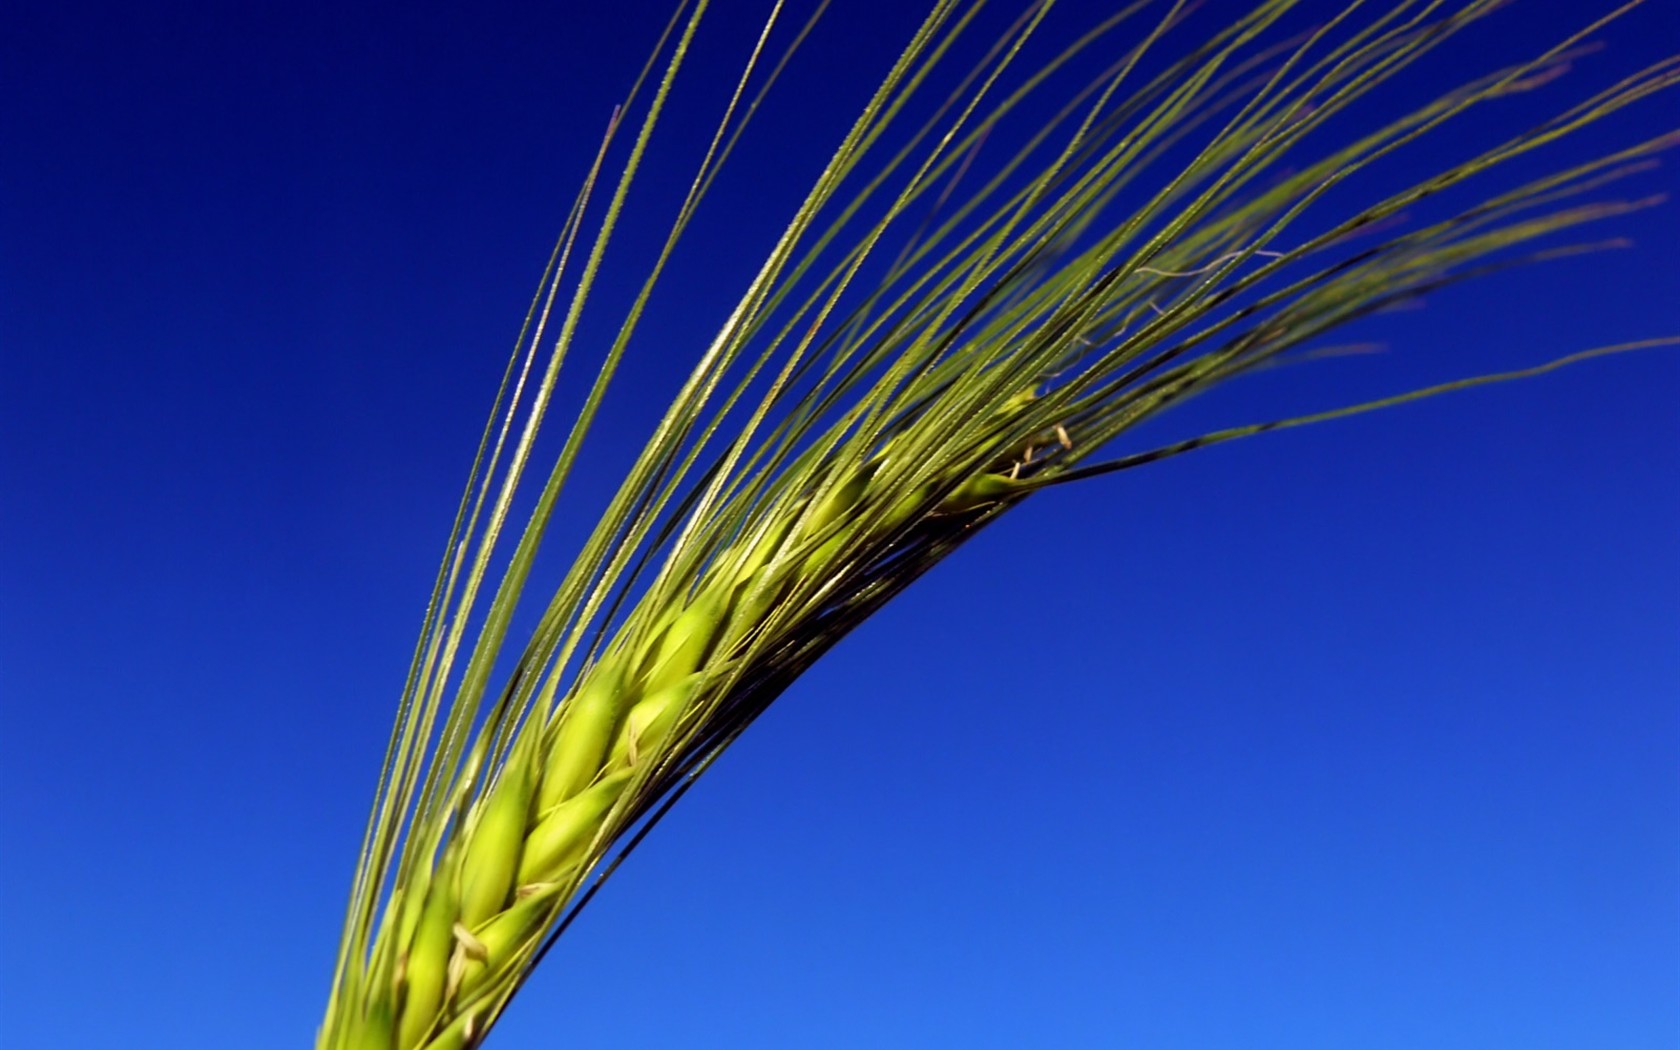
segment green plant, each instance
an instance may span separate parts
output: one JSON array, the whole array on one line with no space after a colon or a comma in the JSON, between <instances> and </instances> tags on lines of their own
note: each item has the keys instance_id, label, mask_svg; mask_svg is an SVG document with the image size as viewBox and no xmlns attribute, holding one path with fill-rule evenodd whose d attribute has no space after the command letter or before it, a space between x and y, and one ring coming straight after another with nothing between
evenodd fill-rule
<instances>
[{"instance_id":1,"label":"green plant","mask_svg":"<svg viewBox=\"0 0 1680 1050\"><path fill-rule=\"evenodd\" d=\"M1505 5L1504 0L1354 5L1289 36L1293 0L1270 0L1166 60L1156 53L1183 28L1190 4L1135 2L1043 58L1027 59L1055 13L1053 3L1031 4L989 47L962 59L982 5L939 1L841 143L643 448L516 652L508 639L561 493L666 264L779 70L780 5L768 19L657 259L624 315L571 431L538 480L536 440L622 212L708 5L679 8L584 182L507 371L449 540L382 772L319 1046L347 1050L476 1046L554 936L673 801L798 675L856 625L987 524L1038 491L1249 435L1537 372L1637 343L1308 415L1221 430L1140 453L1099 459L1114 438L1223 380L1281 361L1341 324L1467 276L1594 246L1534 242L1653 202L1578 198L1644 168L1675 136L1663 135L1555 171L1414 226L1396 224L1403 212L1675 84L1673 61L1641 70L1418 184L1353 205L1339 203L1363 171L1471 109L1549 83L1603 20L1563 34L1554 49L1443 92L1421 108L1316 154L1313 135L1371 92ZM623 134L630 139L622 174L592 221L607 156ZM503 537L521 492L535 501L518 539ZM922 105L951 66L948 95Z\"/></svg>"}]
</instances>

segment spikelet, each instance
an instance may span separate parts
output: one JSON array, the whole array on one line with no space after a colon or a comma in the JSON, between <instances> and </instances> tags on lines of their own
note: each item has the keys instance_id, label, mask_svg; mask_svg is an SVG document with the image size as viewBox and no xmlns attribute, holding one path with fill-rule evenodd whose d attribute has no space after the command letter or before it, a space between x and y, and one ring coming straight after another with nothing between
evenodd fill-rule
<instances>
[{"instance_id":1,"label":"spikelet","mask_svg":"<svg viewBox=\"0 0 1680 1050\"><path fill-rule=\"evenodd\" d=\"M745 555L738 558L732 550L719 559L719 564L732 567L732 581L738 588L758 575L778 549L784 544L795 520L792 515L782 515L765 526Z\"/></svg>"},{"instance_id":2,"label":"spikelet","mask_svg":"<svg viewBox=\"0 0 1680 1050\"><path fill-rule=\"evenodd\" d=\"M1029 482L995 474L979 474L965 482L940 503L938 509L940 513L959 513L1026 494L1033 487Z\"/></svg>"},{"instance_id":3,"label":"spikelet","mask_svg":"<svg viewBox=\"0 0 1680 1050\"><path fill-rule=\"evenodd\" d=\"M454 877L455 857L452 851L447 854L430 884L414 934L400 964L401 980L404 990L397 1034L397 1050L406 1050L419 1046L435 1027L444 998L449 963L455 943L453 929L460 911Z\"/></svg>"},{"instance_id":4,"label":"spikelet","mask_svg":"<svg viewBox=\"0 0 1680 1050\"><path fill-rule=\"evenodd\" d=\"M464 938L457 934L458 976L452 982L455 999L468 1000L493 973L495 965L510 958L516 949L541 933L546 919L554 905L554 893L546 892L527 896L471 932L470 936Z\"/></svg>"},{"instance_id":5,"label":"spikelet","mask_svg":"<svg viewBox=\"0 0 1680 1050\"><path fill-rule=\"evenodd\" d=\"M648 696L631 709L609 755L608 769L619 770L634 767L661 744L695 697L704 679L703 673L693 675Z\"/></svg>"},{"instance_id":6,"label":"spikelet","mask_svg":"<svg viewBox=\"0 0 1680 1050\"><path fill-rule=\"evenodd\" d=\"M441 1032L424 1045L420 1050L465 1050L470 1045L476 1045L475 1039L482 1031L481 1022L476 1014L469 1012L455 1019Z\"/></svg>"},{"instance_id":7,"label":"spikelet","mask_svg":"<svg viewBox=\"0 0 1680 1050\"><path fill-rule=\"evenodd\" d=\"M528 733L509 755L506 766L482 807L482 812L470 832L462 865L460 900L460 921L473 927L501 911L512 891L527 828L532 796L530 749L525 740L535 740L536 734Z\"/></svg>"},{"instance_id":8,"label":"spikelet","mask_svg":"<svg viewBox=\"0 0 1680 1050\"><path fill-rule=\"evenodd\" d=\"M357 1019L344 1045L344 1050L391 1050L395 1027L395 1018L388 998L382 998L370 1003L366 1013Z\"/></svg>"},{"instance_id":9,"label":"spikelet","mask_svg":"<svg viewBox=\"0 0 1680 1050\"><path fill-rule=\"evenodd\" d=\"M622 793L630 775L627 771L610 775L581 793L558 805L533 828L526 840L518 871L518 883L521 887L556 881L583 858L585 851L600 829L602 820Z\"/></svg>"},{"instance_id":10,"label":"spikelet","mask_svg":"<svg viewBox=\"0 0 1680 1050\"><path fill-rule=\"evenodd\" d=\"M633 700L625 692L622 660L610 659L591 671L581 688L567 701L548 753L537 795L536 813L540 817L589 786L600 772L619 721L620 712Z\"/></svg>"},{"instance_id":11,"label":"spikelet","mask_svg":"<svg viewBox=\"0 0 1680 1050\"><path fill-rule=\"evenodd\" d=\"M714 585L706 588L677 616L661 636L644 668L641 685L648 696L661 692L693 674L702 664L717 637L732 589L724 586Z\"/></svg>"},{"instance_id":12,"label":"spikelet","mask_svg":"<svg viewBox=\"0 0 1680 1050\"><path fill-rule=\"evenodd\" d=\"M791 530L790 520L766 532L734 573L728 616L720 634L720 645L727 649L761 624L767 611L784 595L789 576L785 570L771 575L769 561Z\"/></svg>"},{"instance_id":13,"label":"spikelet","mask_svg":"<svg viewBox=\"0 0 1680 1050\"><path fill-rule=\"evenodd\" d=\"M811 537L823 532L840 522L856 507L867 491L881 463L877 460L858 467L847 477L832 486L812 511L803 526L802 536Z\"/></svg>"}]
</instances>

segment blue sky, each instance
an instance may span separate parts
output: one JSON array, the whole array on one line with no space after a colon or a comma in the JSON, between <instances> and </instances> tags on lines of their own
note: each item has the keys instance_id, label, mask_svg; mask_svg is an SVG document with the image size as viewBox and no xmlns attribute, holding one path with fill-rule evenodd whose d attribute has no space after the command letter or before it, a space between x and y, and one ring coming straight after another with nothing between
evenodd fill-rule
<instances>
[{"instance_id":1,"label":"blue sky","mask_svg":"<svg viewBox=\"0 0 1680 1050\"><path fill-rule=\"evenodd\" d=\"M758 1047L1671 1048L1680 1034L1680 350L1656 350L1322 427L1276 434L1046 494L981 536L823 660L704 778L553 951L488 1045ZM414 633L478 430L530 290L612 106L654 37L663 3L607 5L61 4L11 12L0 45L0 492L0 880L0 1001L7 1047L297 1047L309 1044L324 1000L355 849ZM1614 224L1636 247L1497 276L1358 327L1389 353L1280 371L1189 407L1164 436L1679 331L1680 211L1672 204ZM632 403L667 389L714 325L909 21L890 4L838 5L833 27L706 220L625 374ZM1527 0L1427 76L1464 75L1534 50L1602 5ZM1680 40L1680 14L1653 3L1574 74L1596 88ZM722 3L693 82L716 89L756 5ZM1671 97L1548 155L1584 156L1664 129ZM609 482L613 449L640 441L634 403L610 420L581 485ZM1524 126L1547 100L1521 99L1441 147ZM1438 158L1423 149L1380 177L1421 177ZM1667 170L1641 177L1630 196L1674 186ZM674 123L675 152L703 130Z\"/></svg>"}]
</instances>

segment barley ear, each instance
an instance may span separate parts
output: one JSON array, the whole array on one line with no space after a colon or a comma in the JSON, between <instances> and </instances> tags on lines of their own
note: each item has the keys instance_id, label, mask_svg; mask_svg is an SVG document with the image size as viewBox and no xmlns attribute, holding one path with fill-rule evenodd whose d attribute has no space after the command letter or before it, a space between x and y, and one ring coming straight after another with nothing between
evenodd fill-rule
<instances>
[{"instance_id":1,"label":"barley ear","mask_svg":"<svg viewBox=\"0 0 1680 1050\"><path fill-rule=\"evenodd\" d=\"M592 294L622 210L706 7L688 3L632 93L641 126L627 152L614 145L618 112L579 194L486 428L424 619L363 841L319 1050L465 1050L476 1045L543 952L696 778L826 651L1027 495L1255 434L1322 421L1668 340L1620 344L1541 366L1265 422L1244 423L1101 460L1138 426L1214 385L1292 356L1335 327L1510 262L1573 254L1531 241L1644 208L1651 199L1554 204L1642 170L1680 135L1663 134L1456 205L1446 191L1680 83L1680 63L1666 59L1553 110L1552 120L1458 163L1431 163L1425 182L1359 195L1359 172L1468 108L1552 80L1596 28L1642 2L1630 0L1534 59L1436 90L1414 112L1393 114L1338 146L1318 129L1404 68L1506 4L1498 0L1356 2L1291 43L1294 0L1264 0L1145 79L1130 73L1194 4L1169 4L1154 34L1117 33L1123 15L1070 35L1037 69L1006 72L1056 5L1022 1L1023 15L967 73L953 66L980 0L939 0L883 80L717 330L694 337L695 364L566 569L548 577L567 481L608 435L591 432L623 355L646 340L642 320L668 256L662 254L626 315L597 318ZM616 335L562 444L537 439L576 332ZM745 121L732 102L665 246L674 249ZM592 201L598 176L626 152L607 207ZM1400 232L1390 226L1427 197L1440 214ZM511 648L527 612L536 617L522 649ZM937 110L919 131L900 116ZM971 160L991 170L957 186ZM760 79L757 50L739 85ZM951 95L929 94L949 70Z\"/></svg>"}]
</instances>

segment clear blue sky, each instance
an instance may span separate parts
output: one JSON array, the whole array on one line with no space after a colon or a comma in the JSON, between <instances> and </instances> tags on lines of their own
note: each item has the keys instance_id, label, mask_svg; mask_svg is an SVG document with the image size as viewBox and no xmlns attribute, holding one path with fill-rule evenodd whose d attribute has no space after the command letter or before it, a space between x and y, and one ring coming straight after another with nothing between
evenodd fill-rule
<instances>
[{"instance_id":1,"label":"clear blue sky","mask_svg":"<svg viewBox=\"0 0 1680 1050\"><path fill-rule=\"evenodd\" d=\"M1040 497L975 542L830 654L705 778L567 935L500 1025L490 1047L921 1048L1672 1050L1680 1041L1680 349L1599 361L1541 379L1213 450ZM483 413L551 239L610 110L651 41L666 4L78 3L13 8L0 35L0 871L0 1043L9 1048L294 1048L309 1045L322 1007L356 846L414 632ZM1280 372L1188 409L1178 433L1680 330L1680 209L1672 204L1616 225L1637 247L1501 276L1359 326L1390 353ZM665 391L717 319L908 22L893 3L839 4L831 34L748 154L633 355L626 398ZM1517 58L1605 4L1525 0L1453 62ZM1595 86L1680 42L1677 8L1656 2L1575 74ZM722 3L693 82L718 84L755 4ZM1672 96L1567 147L1575 156L1659 131L1676 113ZM1539 104L1524 98L1465 134L1521 127ZM628 408L605 432L612 443L640 440ZM1675 185L1667 169L1630 184L1635 196ZM1384 176L1422 175L1427 149ZM700 130L672 125L679 153Z\"/></svg>"}]
</instances>

